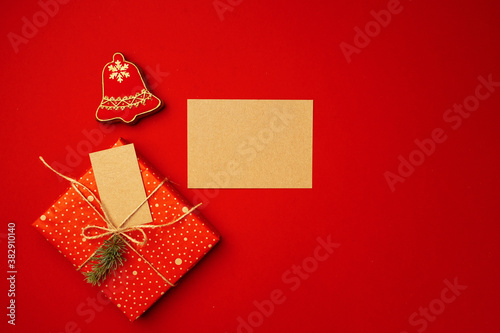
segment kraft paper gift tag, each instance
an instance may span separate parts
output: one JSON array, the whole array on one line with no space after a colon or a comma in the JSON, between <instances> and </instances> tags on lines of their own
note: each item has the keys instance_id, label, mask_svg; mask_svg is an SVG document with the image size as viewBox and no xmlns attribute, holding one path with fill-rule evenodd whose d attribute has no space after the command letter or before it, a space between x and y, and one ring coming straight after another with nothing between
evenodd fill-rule
<instances>
[{"instance_id":1,"label":"kraft paper gift tag","mask_svg":"<svg viewBox=\"0 0 500 333\"><path fill-rule=\"evenodd\" d=\"M125 218L141 204L146 198L146 194L135 150L133 144L129 144L122 146L116 147L96 152L89 154L101 202L112 223L118 228ZM152 217L148 204L143 204L139 210L124 224L127 226L134 226L152 222Z\"/></svg>"}]
</instances>

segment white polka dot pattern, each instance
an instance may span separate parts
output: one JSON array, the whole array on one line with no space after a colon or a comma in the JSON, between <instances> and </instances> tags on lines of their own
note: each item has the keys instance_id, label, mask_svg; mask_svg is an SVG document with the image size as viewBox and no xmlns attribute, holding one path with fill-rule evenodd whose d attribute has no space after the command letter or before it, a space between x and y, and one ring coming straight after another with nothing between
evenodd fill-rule
<instances>
[{"instance_id":1,"label":"white polka dot pattern","mask_svg":"<svg viewBox=\"0 0 500 333\"><path fill-rule=\"evenodd\" d=\"M126 314L131 321L136 319L171 287L148 263L152 264L167 280L174 284L202 258L220 239L218 232L196 212L190 214L181 221L168 227L145 230L149 240L144 246L132 245L147 262L129 248L126 254L126 261L114 277L109 277L101 287L102 291ZM84 240L81 235L82 229L88 225L106 225L71 186L33 225L41 232L43 236L77 267L83 264L102 243L105 239ZM153 218L152 224L164 224L181 216L192 207L170 184L166 183L148 200ZM163 177L152 169L143 159L139 158L139 163L145 188L148 195L159 185ZM79 180L94 193L82 193L92 199L91 204L97 207L95 197L99 198L92 170L88 170ZM90 269L88 264L82 268L82 274ZM120 146L125 143L121 140L114 146Z\"/></svg>"}]
</instances>

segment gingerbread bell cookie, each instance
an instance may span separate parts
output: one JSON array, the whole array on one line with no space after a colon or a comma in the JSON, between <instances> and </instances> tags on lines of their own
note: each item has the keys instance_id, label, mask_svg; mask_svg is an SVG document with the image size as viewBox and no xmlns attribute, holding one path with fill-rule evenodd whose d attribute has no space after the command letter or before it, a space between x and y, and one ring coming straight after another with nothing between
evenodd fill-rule
<instances>
[{"instance_id":1,"label":"gingerbread bell cookie","mask_svg":"<svg viewBox=\"0 0 500 333\"><path fill-rule=\"evenodd\" d=\"M138 67L134 64L125 60L123 54L116 52L113 56L113 61L106 64L102 72L102 86L103 96L100 104L96 112L96 119L101 122L122 121L129 124L133 124L143 117L158 111L162 108L163 102L149 91Z\"/></svg>"}]
</instances>

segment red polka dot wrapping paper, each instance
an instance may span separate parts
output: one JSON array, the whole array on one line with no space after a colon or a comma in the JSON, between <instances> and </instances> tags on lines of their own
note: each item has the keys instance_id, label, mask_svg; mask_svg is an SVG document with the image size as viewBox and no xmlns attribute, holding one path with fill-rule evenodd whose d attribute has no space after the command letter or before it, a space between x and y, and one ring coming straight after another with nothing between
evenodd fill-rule
<instances>
[{"instance_id":1,"label":"red polka dot wrapping paper","mask_svg":"<svg viewBox=\"0 0 500 333\"><path fill-rule=\"evenodd\" d=\"M144 229L148 239L145 245L139 245L129 242L141 256L128 247L124 256L126 260L123 266L101 284L101 290L132 322L136 319L161 297L171 286L152 268L150 264L173 285L196 264L220 240L220 234L195 210L179 222L162 228ZM76 268L80 267L103 243L106 238L84 239L82 235L82 229L89 225L106 226L105 222L73 188L69 188L47 211L45 211L33 224L49 242L55 246ZM187 212L192 207L169 182L165 182L161 187L148 201L153 219L152 224L159 225L175 220ZM156 189L164 178L140 156L138 161L147 196ZM81 191L98 211L102 212L95 199L99 195L91 167L78 181L88 187L93 192ZM81 269L82 273L90 271L90 262ZM120 146L127 143L120 138L114 146ZM139 232L135 231L129 235L141 239Z\"/></svg>"}]
</instances>

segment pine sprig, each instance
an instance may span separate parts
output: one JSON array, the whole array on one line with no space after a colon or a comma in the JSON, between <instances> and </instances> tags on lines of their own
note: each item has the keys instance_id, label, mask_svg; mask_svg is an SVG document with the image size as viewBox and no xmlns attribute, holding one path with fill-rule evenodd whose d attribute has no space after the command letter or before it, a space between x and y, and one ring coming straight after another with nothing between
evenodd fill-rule
<instances>
[{"instance_id":1,"label":"pine sprig","mask_svg":"<svg viewBox=\"0 0 500 333\"><path fill-rule=\"evenodd\" d=\"M93 285L100 285L102 281L112 273L115 274L115 270L119 267L122 266L124 261L123 254L126 246L122 238L118 235L114 235L114 236L106 240L103 244L90 259L92 263L92 271L85 273L87 282Z\"/></svg>"}]
</instances>

